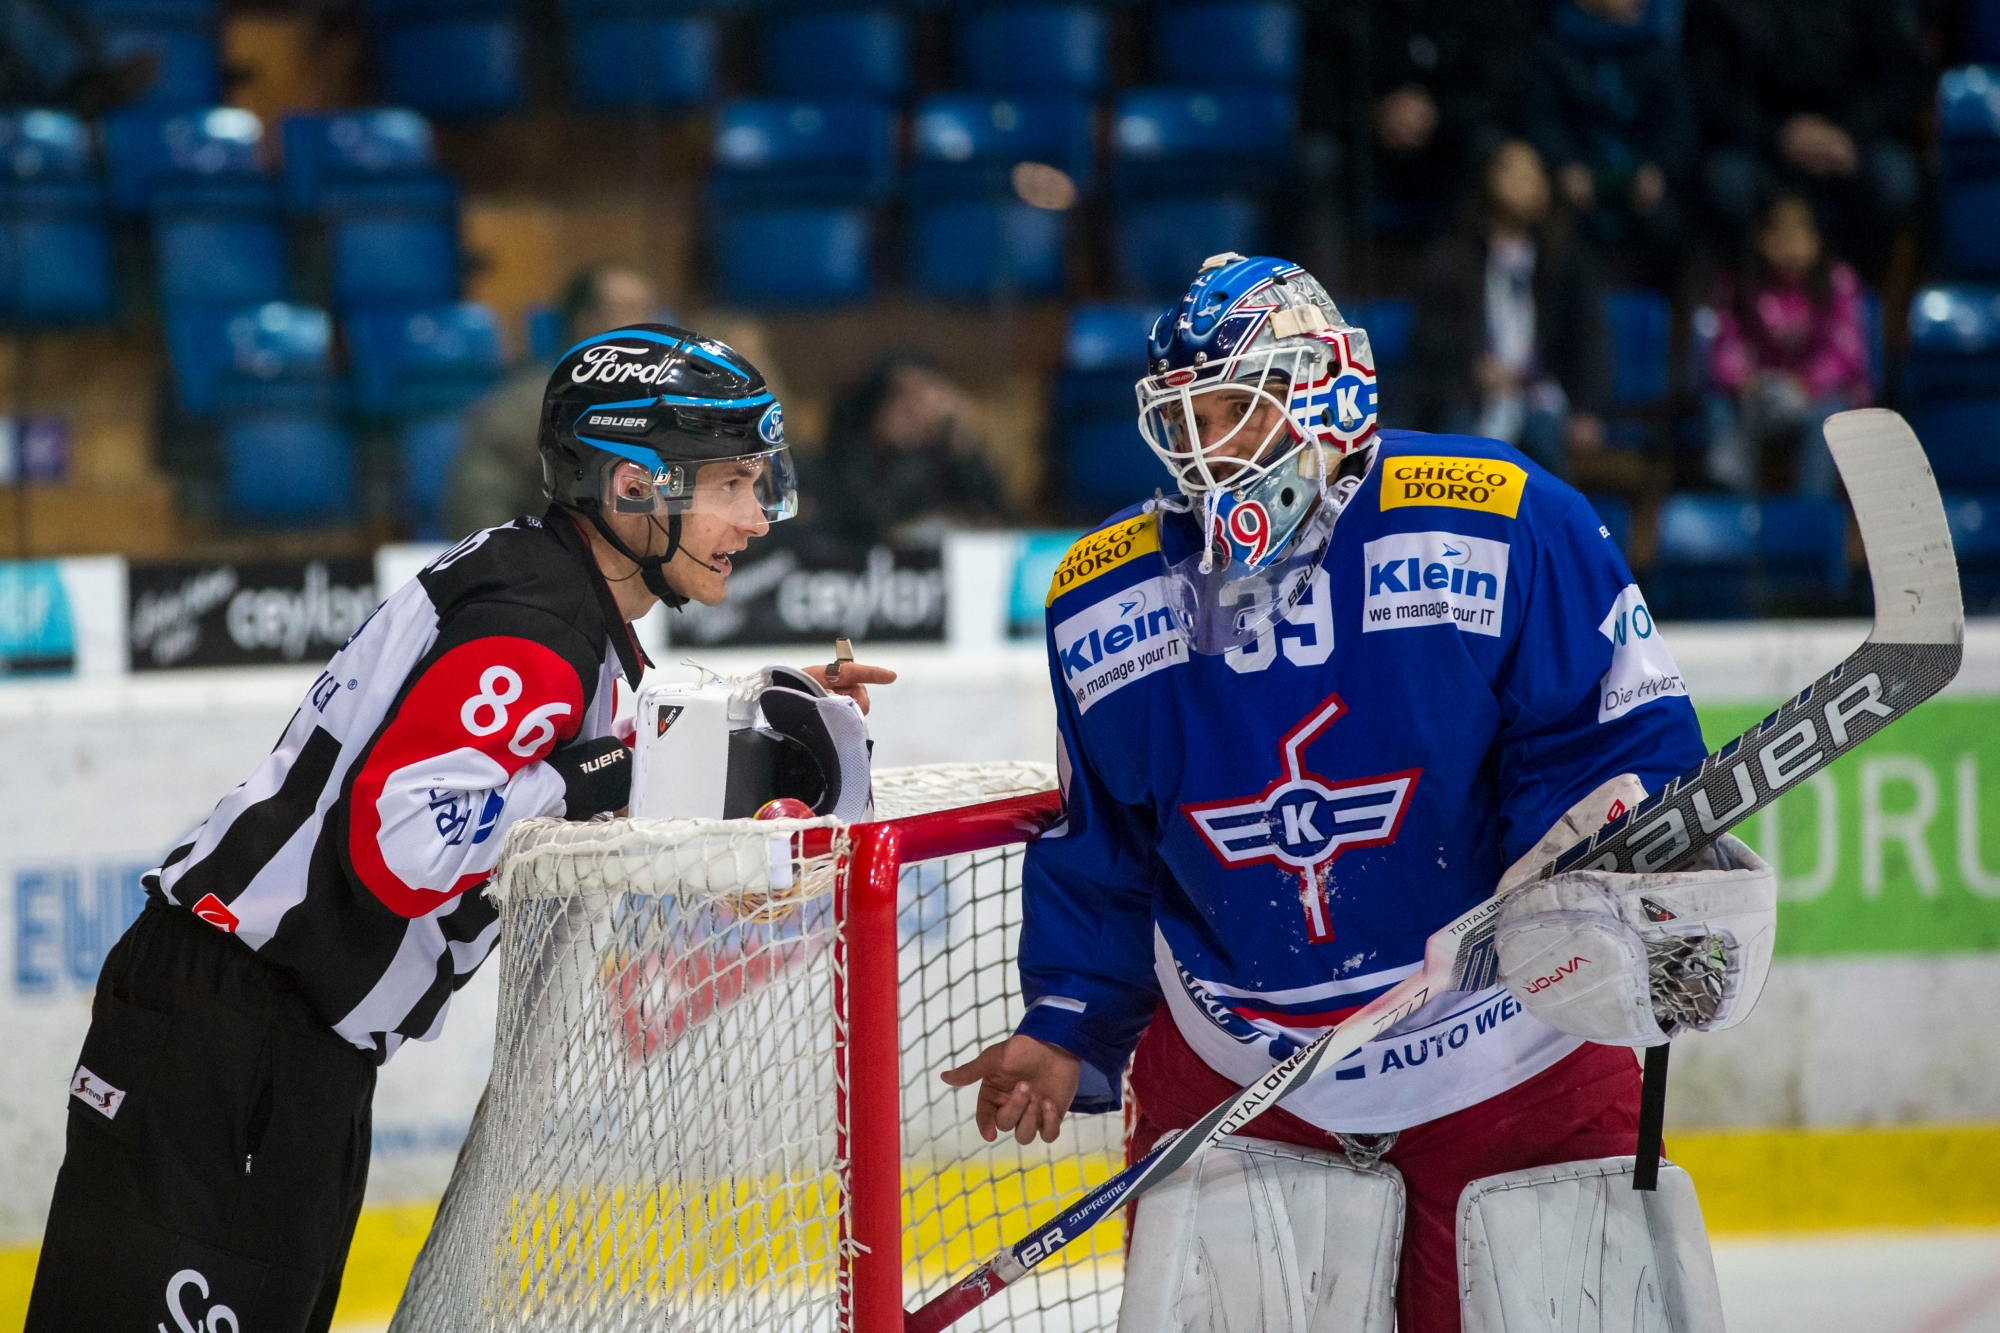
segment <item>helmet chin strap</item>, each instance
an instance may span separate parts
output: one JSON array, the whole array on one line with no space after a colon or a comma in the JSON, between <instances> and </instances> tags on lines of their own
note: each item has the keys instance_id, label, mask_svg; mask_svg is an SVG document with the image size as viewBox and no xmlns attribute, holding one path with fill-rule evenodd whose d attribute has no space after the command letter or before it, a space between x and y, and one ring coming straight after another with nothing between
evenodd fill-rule
<instances>
[{"instance_id":1,"label":"helmet chin strap","mask_svg":"<svg viewBox=\"0 0 2000 1333\"><path fill-rule=\"evenodd\" d=\"M714 574L722 572L685 550L681 543L681 517L678 513L670 514L663 529L656 518L648 517L654 528L661 528L668 540L665 554L642 556L632 550L603 520L601 503L594 502L583 508L593 526L612 548L637 566L643 585L671 609L679 609L691 600L671 588L664 574L664 568L678 553Z\"/></svg>"}]
</instances>

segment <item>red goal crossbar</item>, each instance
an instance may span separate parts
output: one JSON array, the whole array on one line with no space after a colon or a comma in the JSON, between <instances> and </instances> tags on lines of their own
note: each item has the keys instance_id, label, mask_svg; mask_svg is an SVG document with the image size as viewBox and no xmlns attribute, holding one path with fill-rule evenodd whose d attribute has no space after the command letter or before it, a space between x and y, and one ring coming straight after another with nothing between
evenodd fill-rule
<instances>
[{"instance_id":1,"label":"red goal crossbar","mask_svg":"<svg viewBox=\"0 0 2000 1333\"><path fill-rule=\"evenodd\" d=\"M845 1027L836 1048L836 1084L840 1100L838 1158L848 1164L842 1254L854 1254L843 1283L841 1326L845 1333L900 1333L903 1327L902 1146L902 1091L897 914L900 872L905 864L1030 842L1061 818L1061 795L1052 791L897 820L851 826L848 858L836 896L835 1009ZM807 855L830 849L831 835L817 830L803 838Z\"/></svg>"}]
</instances>

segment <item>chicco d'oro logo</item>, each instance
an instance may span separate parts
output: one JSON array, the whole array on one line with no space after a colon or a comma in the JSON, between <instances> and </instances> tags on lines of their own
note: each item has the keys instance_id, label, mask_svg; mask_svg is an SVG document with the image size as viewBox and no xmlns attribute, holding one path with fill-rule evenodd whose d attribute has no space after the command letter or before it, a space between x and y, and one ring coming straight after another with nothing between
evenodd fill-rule
<instances>
[{"instance_id":1,"label":"chicco d'oro logo","mask_svg":"<svg viewBox=\"0 0 2000 1333\"><path fill-rule=\"evenodd\" d=\"M1524 469L1503 460L1450 457L1403 457L1385 461L1379 502L1382 511L1409 506L1451 507L1487 512L1515 519L1528 477Z\"/></svg>"},{"instance_id":2,"label":"chicco d'oro logo","mask_svg":"<svg viewBox=\"0 0 2000 1333\"><path fill-rule=\"evenodd\" d=\"M647 356L661 350L655 346L643 344L637 346L603 342L583 350L571 373L572 381L579 384L593 381L608 384L630 381L651 384L661 377L672 363L672 358L664 356L650 363L622 359Z\"/></svg>"}]
</instances>

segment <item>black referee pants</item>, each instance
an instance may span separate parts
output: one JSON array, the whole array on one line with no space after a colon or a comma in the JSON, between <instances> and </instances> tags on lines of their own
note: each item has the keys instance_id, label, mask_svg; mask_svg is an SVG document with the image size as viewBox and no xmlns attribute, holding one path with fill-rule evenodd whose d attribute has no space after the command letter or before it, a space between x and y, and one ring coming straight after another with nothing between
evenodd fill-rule
<instances>
[{"instance_id":1,"label":"black referee pants","mask_svg":"<svg viewBox=\"0 0 2000 1333\"><path fill-rule=\"evenodd\" d=\"M311 1012L289 981L243 944L185 912L152 902L106 957L69 1100L66 1145L29 1306L25 1333L317 1333L331 1321L368 1171L375 1066Z\"/></svg>"}]
</instances>

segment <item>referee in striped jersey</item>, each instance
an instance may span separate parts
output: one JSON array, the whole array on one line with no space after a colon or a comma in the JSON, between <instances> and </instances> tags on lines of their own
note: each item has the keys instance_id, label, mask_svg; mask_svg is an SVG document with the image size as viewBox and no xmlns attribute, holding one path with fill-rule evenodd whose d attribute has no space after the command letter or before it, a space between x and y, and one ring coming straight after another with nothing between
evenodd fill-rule
<instances>
[{"instance_id":1,"label":"referee in striped jersey","mask_svg":"<svg viewBox=\"0 0 2000 1333\"><path fill-rule=\"evenodd\" d=\"M780 407L757 369L727 346L672 326L635 324L586 340L567 351L548 382L539 434L548 511L472 534L391 595L318 675L271 755L146 879L147 907L106 958L70 1091L67 1138L27 1317L29 1333L141 1330L274 1333L328 1328L365 1187L375 1070L405 1042L437 1037L450 1001L494 946L498 914L482 893L510 824L535 815L583 819L627 805L630 753L613 732L617 681L636 687L645 661L630 625L656 604L721 603L734 557L798 504ZM866 685L893 680L889 671L850 665L832 688L867 708Z\"/></svg>"}]
</instances>

